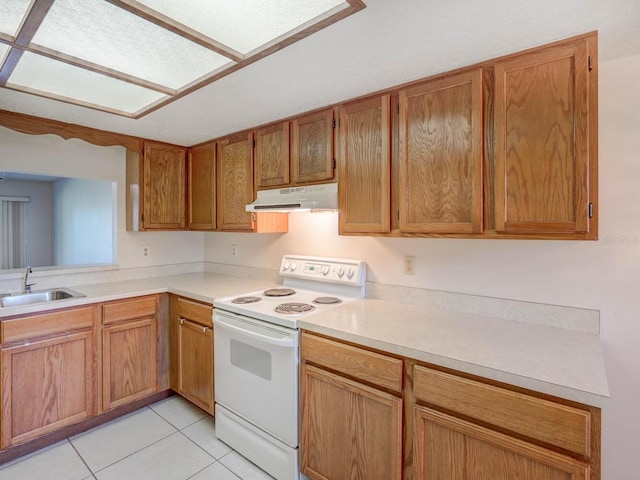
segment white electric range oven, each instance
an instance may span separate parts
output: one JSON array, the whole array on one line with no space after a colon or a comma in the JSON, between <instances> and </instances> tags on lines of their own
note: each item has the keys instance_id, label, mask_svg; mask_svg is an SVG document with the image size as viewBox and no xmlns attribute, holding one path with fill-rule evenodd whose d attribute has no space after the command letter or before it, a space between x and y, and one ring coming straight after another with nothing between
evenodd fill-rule
<instances>
[{"instance_id":1,"label":"white electric range oven","mask_svg":"<svg viewBox=\"0 0 640 480\"><path fill-rule=\"evenodd\" d=\"M366 266L363 261L356 260L290 255L284 255L279 272L283 279L283 285L277 288L231 296L214 301L214 352L216 436L278 480L300 479L299 464L299 341L298 320L331 309L365 296Z\"/></svg>"}]
</instances>

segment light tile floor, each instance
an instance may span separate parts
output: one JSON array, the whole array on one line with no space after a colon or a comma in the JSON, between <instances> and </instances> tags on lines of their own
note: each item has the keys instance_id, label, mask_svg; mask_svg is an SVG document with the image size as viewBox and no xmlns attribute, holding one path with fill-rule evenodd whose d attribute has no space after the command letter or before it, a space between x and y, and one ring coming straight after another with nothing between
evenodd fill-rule
<instances>
[{"instance_id":1,"label":"light tile floor","mask_svg":"<svg viewBox=\"0 0 640 480\"><path fill-rule=\"evenodd\" d=\"M214 421L209 415L178 396L173 396L93 429L0 466L0 480L83 480L88 479L109 480L273 480L270 476L216 438Z\"/></svg>"}]
</instances>

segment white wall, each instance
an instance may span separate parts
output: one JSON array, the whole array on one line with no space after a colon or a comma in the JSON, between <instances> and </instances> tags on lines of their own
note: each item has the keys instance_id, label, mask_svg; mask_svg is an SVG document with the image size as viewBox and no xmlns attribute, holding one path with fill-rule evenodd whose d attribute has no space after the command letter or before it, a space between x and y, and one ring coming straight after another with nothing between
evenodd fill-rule
<instances>
[{"instance_id":1,"label":"white wall","mask_svg":"<svg viewBox=\"0 0 640 480\"><path fill-rule=\"evenodd\" d=\"M560 241L528 241L432 239L392 239L364 237L341 237L337 235L337 213L290 215L290 231L284 235L206 234L205 257L207 261L277 269L283 253L298 253L361 258L368 262L368 279L378 282L601 310L601 336L612 397L603 411L603 480L628 480L640 478L636 460L638 440L640 436L640 416L637 411L640 400L640 205L640 55L600 65L600 83L599 186L600 240L596 242ZM406 276L402 272L404 254L416 255L416 276ZM232 244L236 244L239 252L237 258L230 257Z\"/></svg>"},{"instance_id":2,"label":"white wall","mask_svg":"<svg viewBox=\"0 0 640 480\"><path fill-rule=\"evenodd\" d=\"M63 178L53 183L54 249L55 265L111 264L115 262L115 210L114 206L115 194L114 183L101 180L85 180Z\"/></svg>"},{"instance_id":3,"label":"white wall","mask_svg":"<svg viewBox=\"0 0 640 480\"><path fill-rule=\"evenodd\" d=\"M27 264L34 266L34 267L52 265L53 261L52 238L52 182L10 179L6 178L0 181L0 196L25 196L30 198L27 208L26 230L27 252ZM4 162L0 161L0 165Z\"/></svg>"},{"instance_id":4,"label":"white wall","mask_svg":"<svg viewBox=\"0 0 640 480\"><path fill-rule=\"evenodd\" d=\"M55 135L28 135L19 133L0 126L0 170L65 177L109 180L117 183L117 262L120 268L198 262L202 261L204 240L202 232L126 232L125 203L125 149L121 147L99 147L77 139L65 140ZM142 246L150 246L151 256L146 259L141 256Z\"/></svg>"}]
</instances>

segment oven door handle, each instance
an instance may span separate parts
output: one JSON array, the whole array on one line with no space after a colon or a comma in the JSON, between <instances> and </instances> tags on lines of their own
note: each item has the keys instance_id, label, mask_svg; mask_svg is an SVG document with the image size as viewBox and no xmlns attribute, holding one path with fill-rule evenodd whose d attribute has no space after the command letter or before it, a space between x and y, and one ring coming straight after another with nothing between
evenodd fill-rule
<instances>
[{"instance_id":1,"label":"oven door handle","mask_svg":"<svg viewBox=\"0 0 640 480\"><path fill-rule=\"evenodd\" d=\"M270 335L267 335L243 328L230 323L217 316L214 325L231 330L232 330L247 336L258 338L263 342L283 347L294 347L294 337L286 335L281 337L274 337Z\"/></svg>"}]
</instances>

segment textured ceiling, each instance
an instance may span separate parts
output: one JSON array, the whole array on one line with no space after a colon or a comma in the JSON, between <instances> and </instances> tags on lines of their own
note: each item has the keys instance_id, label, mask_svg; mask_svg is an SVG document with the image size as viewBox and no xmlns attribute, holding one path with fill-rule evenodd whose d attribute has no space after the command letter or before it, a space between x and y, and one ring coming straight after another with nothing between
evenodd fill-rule
<instances>
[{"instance_id":1,"label":"textured ceiling","mask_svg":"<svg viewBox=\"0 0 640 480\"><path fill-rule=\"evenodd\" d=\"M600 62L640 54L640 1L636 0L401 0L364 0L368 7L340 22L137 120L125 118L0 88L0 108L81 125L188 146L231 133L413 80L542 44L598 29Z\"/></svg>"}]
</instances>

